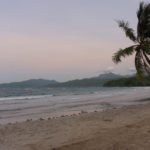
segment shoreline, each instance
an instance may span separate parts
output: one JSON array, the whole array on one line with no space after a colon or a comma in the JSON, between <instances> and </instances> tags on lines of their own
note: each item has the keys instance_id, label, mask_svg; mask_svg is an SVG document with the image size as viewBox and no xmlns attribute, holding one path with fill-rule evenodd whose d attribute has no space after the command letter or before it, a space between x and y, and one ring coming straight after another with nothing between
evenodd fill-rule
<instances>
[{"instance_id":1,"label":"shoreline","mask_svg":"<svg viewBox=\"0 0 150 150\"><path fill-rule=\"evenodd\" d=\"M56 118L63 116L78 115L79 113L83 113L87 112L88 113L96 111L102 111L108 109L113 109L118 108L129 105L135 105L149 102L144 99L150 99L149 91L149 87L148 89L143 88L145 89L137 88L139 89L133 89L132 88L130 92L123 91L119 93L115 94L115 93L110 96L103 96L107 93L99 93L84 95L71 95L63 96L49 97L30 100L21 100L5 101L1 101L0 106L0 124L14 123L17 122L23 122L27 120L37 120L41 118L45 119L50 118Z\"/></svg>"},{"instance_id":2,"label":"shoreline","mask_svg":"<svg viewBox=\"0 0 150 150\"><path fill-rule=\"evenodd\" d=\"M16 123L11 123L4 125L0 125L0 146L2 150L42 150L75 150L79 149L84 150L94 150L98 149L109 150L117 150L121 149L126 150L135 150L133 149L139 150L143 149L145 150L149 150L150 144L150 108L150 102L140 105L124 106L121 108L105 110L101 112L82 113L78 115L66 116L59 117L54 119L50 119L45 120L41 118L41 119L35 121L29 120L24 122Z\"/></svg>"},{"instance_id":3,"label":"shoreline","mask_svg":"<svg viewBox=\"0 0 150 150\"><path fill-rule=\"evenodd\" d=\"M31 118L21 121L19 119L19 121L17 120L14 122L0 123L0 126L3 126L16 124L30 122L34 122L43 120L46 121L50 120L54 120L67 117L80 117L80 116L85 114L89 115L95 113L101 113L110 112L114 110L118 110L126 108L139 107L139 106L141 107L143 105L150 104L150 98L142 98L144 99L137 100L133 100L133 102L137 102L137 103L129 105L124 105L116 107L106 102L102 102L102 105L107 105L110 107L103 109L99 110L87 111L81 110L75 113L63 114L59 116L54 116L40 117L35 119Z\"/></svg>"}]
</instances>

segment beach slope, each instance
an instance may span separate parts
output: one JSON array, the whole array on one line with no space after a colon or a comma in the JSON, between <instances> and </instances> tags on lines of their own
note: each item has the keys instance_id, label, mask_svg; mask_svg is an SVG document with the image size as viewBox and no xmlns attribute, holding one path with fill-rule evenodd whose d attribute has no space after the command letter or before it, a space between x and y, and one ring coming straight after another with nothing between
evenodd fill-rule
<instances>
[{"instance_id":1,"label":"beach slope","mask_svg":"<svg viewBox=\"0 0 150 150\"><path fill-rule=\"evenodd\" d=\"M149 150L150 146L150 104L143 104L145 105L131 106L127 106L122 108L109 110L103 112L83 113L79 115L69 116L62 117L53 119L45 120L39 119L41 120L33 121L29 120L25 122L12 124L0 125L0 150Z\"/></svg>"}]
</instances>

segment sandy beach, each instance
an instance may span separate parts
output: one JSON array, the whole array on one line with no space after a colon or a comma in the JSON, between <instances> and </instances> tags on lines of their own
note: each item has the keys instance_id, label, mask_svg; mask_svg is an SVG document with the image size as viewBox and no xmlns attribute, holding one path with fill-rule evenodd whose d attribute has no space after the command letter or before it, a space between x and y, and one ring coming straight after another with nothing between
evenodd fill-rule
<instances>
[{"instance_id":1,"label":"sandy beach","mask_svg":"<svg viewBox=\"0 0 150 150\"><path fill-rule=\"evenodd\" d=\"M6 0L0 0L0 16L1 20L0 33L0 120L0 150L150 150L150 0L126 0L122 1L82 0Z\"/></svg>"},{"instance_id":2,"label":"sandy beach","mask_svg":"<svg viewBox=\"0 0 150 150\"><path fill-rule=\"evenodd\" d=\"M0 98L0 124L5 124L9 123L22 122L28 119L37 120L40 118L46 119L48 118L59 117L63 115L67 115L78 114L81 112L88 112L88 113L96 111L101 111L114 108L119 108L124 106L142 104L146 102L144 101L139 101L142 99L146 99L150 98L150 93L149 95L150 88L148 87L139 87L137 88L103 88L97 89L93 88L87 88L81 89L79 88L77 92L74 88L72 89L66 89L65 93L61 95L54 96L50 95L28 96L16 97L4 97ZM59 92L59 89L57 89L57 92ZM69 94L71 90L72 94ZM84 91L83 93L81 92Z\"/></svg>"},{"instance_id":3,"label":"sandy beach","mask_svg":"<svg viewBox=\"0 0 150 150\"><path fill-rule=\"evenodd\" d=\"M48 119L46 120L40 119L36 121L29 120L24 122L2 125L0 125L0 150L149 150L150 146L150 104L146 104L133 106L125 106L121 108L116 109L106 110L102 112L82 113L78 115L67 116L63 116L58 118Z\"/></svg>"}]
</instances>

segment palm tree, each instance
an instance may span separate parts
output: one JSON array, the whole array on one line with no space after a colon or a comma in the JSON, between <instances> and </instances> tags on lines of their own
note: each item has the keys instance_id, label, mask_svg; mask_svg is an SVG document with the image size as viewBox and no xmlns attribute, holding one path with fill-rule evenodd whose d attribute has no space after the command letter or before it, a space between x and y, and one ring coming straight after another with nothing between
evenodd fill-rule
<instances>
[{"instance_id":1,"label":"palm tree","mask_svg":"<svg viewBox=\"0 0 150 150\"><path fill-rule=\"evenodd\" d=\"M134 42L134 45L131 46L124 49L120 49L120 50L116 52L112 58L114 63L118 63L121 62L121 58L124 57L131 55L134 53L135 53L135 66L137 73L138 77L142 77L145 75L150 75L150 60L148 56L149 54L150 56L150 3L148 4L143 3L145 2L141 2L139 6L139 8L137 12L138 23L137 26L137 34L135 34L135 31L131 28L129 27L129 23L121 20L122 21L117 21L120 28L122 28L128 38Z\"/></svg>"}]
</instances>

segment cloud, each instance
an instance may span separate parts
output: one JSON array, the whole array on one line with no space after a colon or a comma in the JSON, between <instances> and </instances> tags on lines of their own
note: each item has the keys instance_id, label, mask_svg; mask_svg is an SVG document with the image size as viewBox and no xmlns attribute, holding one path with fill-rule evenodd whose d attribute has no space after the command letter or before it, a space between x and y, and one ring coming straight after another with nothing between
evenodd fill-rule
<instances>
[{"instance_id":1,"label":"cloud","mask_svg":"<svg viewBox=\"0 0 150 150\"><path fill-rule=\"evenodd\" d=\"M114 67L113 66L109 66L106 70L106 72L113 72L114 71Z\"/></svg>"},{"instance_id":2,"label":"cloud","mask_svg":"<svg viewBox=\"0 0 150 150\"><path fill-rule=\"evenodd\" d=\"M136 71L137 70L133 67L132 67L128 69L129 73L135 73Z\"/></svg>"},{"instance_id":3,"label":"cloud","mask_svg":"<svg viewBox=\"0 0 150 150\"><path fill-rule=\"evenodd\" d=\"M95 73L104 74L102 73L107 73L114 72L115 68L112 66L107 67L105 70L100 70L95 72Z\"/></svg>"}]
</instances>

